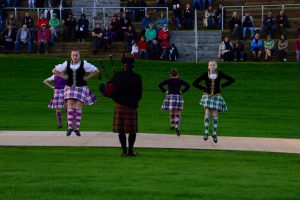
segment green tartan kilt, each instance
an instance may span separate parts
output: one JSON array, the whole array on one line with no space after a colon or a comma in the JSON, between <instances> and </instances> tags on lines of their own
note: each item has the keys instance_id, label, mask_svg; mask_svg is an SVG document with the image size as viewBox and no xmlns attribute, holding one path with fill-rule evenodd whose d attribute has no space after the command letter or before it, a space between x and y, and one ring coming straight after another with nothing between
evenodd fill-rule
<instances>
[{"instance_id":1,"label":"green tartan kilt","mask_svg":"<svg viewBox=\"0 0 300 200\"><path fill-rule=\"evenodd\" d=\"M227 112L227 107L225 102L222 96L219 94L212 96L207 95L209 94L203 94L202 99L201 97L200 105L201 105L206 109L217 110L219 112Z\"/></svg>"}]
</instances>

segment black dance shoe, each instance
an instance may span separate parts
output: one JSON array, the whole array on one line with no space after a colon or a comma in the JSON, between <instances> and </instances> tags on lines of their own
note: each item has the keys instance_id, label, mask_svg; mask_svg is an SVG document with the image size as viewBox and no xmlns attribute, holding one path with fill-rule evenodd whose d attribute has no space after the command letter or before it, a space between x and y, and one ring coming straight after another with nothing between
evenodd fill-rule
<instances>
[{"instance_id":1,"label":"black dance shoe","mask_svg":"<svg viewBox=\"0 0 300 200\"><path fill-rule=\"evenodd\" d=\"M180 136L180 133L179 128L175 128L175 129L177 136Z\"/></svg>"},{"instance_id":2,"label":"black dance shoe","mask_svg":"<svg viewBox=\"0 0 300 200\"><path fill-rule=\"evenodd\" d=\"M63 126L62 125L58 125L58 129L61 129Z\"/></svg>"},{"instance_id":3,"label":"black dance shoe","mask_svg":"<svg viewBox=\"0 0 300 200\"><path fill-rule=\"evenodd\" d=\"M139 155L138 153L133 151L129 151L127 155L130 157L135 157Z\"/></svg>"},{"instance_id":4,"label":"black dance shoe","mask_svg":"<svg viewBox=\"0 0 300 200\"><path fill-rule=\"evenodd\" d=\"M123 152L122 151L121 157L127 157L129 155L127 153Z\"/></svg>"},{"instance_id":5,"label":"black dance shoe","mask_svg":"<svg viewBox=\"0 0 300 200\"><path fill-rule=\"evenodd\" d=\"M174 130L175 127L174 126L170 126L170 130Z\"/></svg>"},{"instance_id":6,"label":"black dance shoe","mask_svg":"<svg viewBox=\"0 0 300 200\"><path fill-rule=\"evenodd\" d=\"M70 136L73 131L73 129L68 129L66 135L66 136Z\"/></svg>"},{"instance_id":7,"label":"black dance shoe","mask_svg":"<svg viewBox=\"0 0 300 200\"><path fill-rule=\"evenodd\" d=\"M78 130L74 130L74 131L77 136L81 136L80 131Z\"/></svg>"},{"instance_id":8,"label":"black dance shoe","mask_svg":"<svg viewBox=\"0 0 300 200\"><path fill-rule=\"evenodd\" d=\"M203 136L204 141L207 141L209 136L207 135L209 134L204 134L204 138Z\"/></svg>"},{"instance_id":9,"label":"black dance shoe","mask_svg":"<svg viewBox=\"0 0 300 200\"><path fill-rule=\"evenodd\" d=\"M212 135L214 143L217 143L218 142L217 135L213 135L213 137Z\"/></svg>"}]
</instances>

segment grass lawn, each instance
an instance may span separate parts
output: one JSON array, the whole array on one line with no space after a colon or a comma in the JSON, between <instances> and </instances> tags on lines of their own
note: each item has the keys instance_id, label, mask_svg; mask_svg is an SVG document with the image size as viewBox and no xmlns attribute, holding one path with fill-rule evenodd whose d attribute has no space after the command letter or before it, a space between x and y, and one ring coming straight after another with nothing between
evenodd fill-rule
<instances>
[{"instance_id":1,"label":"grass lawn","mask_svg":"<svg viewBox=\"0 0 300 200\"><path fill-rule=\"evenodd\" d=\"M300 138L300 106L299 102L300 96L300 80L298 76L300 72L299 64L295 63L219 63L219 69L235 78L237 83L221 92L228 106L228 113L220 113L218 135L237 136ZM1 92L0 99L0 130L57 130L54 110L48 109L47 105L52 94L51 90L42 83L44 79L49 77L55 64L63 63L64 59L30 56L1 55L0 60L0 88ZM144 93L139 109L139 132L169 133L168 113L160 110L164 95L157 86L160 81L167 77L171 68L175 67L179 69L181 78L191 83L207 69L207 63L180 63L136 61L136 71L141 74L143 81ZM98 102L93 106L85 107L81 127L82 131L111 131L112 124L113 102L109 99L102 97L98 91L99 80L95 78L89 81L89 86L98 98ZM185 105L181 121L182 134L203 134L203 109L199 104L202 93L193 87L184 95ZM98 66L100 66L96 60L88 60ZM116 61L115 64L119 69L120 63Z\"/></svg>"},{"instance_id":2,"label":"grass lawn","mask_svg":"<svg viewBox=\"0 0 300 200\"><path fill-rule=\"evenodd\" d=\"M17 148L0 147L0 199L11 200L24 200L31 199L56 200L65 199L79 200L83 199L94 200L104 199L108 200L145 199L154 200L159 199L164 200L209 199L213 200L220 199L226 200L239 199L260 199L265 200L272 199L299 199L300 193L300 177L299 172L300 162L300 155L294 154L218 151L172 150L150 149L137 149L142 156L135 158L119 158L120 149L114 148Z\"/></svg>"}]
</instances>

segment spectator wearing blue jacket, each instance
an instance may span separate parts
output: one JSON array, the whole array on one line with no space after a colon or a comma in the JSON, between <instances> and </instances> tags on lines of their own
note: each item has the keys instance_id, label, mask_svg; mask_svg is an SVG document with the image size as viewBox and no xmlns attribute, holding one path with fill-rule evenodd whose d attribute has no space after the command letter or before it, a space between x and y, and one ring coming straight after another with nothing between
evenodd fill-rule
<instances>
[{"instance_id":1,"label":"spectator wearing blue jacket","mask_svg":"<svg viewBox=\"0 0 300 200\"><path fill-rule=\"evenodd\" d=\"M252 54L254 60L256 61L260 60L262 51L263 49L263 42L260 38L260 35L257 33L256 33L253 40L251 41L251 45L250 50Z\"/></svg>"},{"instance_id":2,"label":"spectator wearing blue jacket","mask_svg":"<svg viewBox=\"0 0 300 200\"><path fill-rule=\"evenodd\" d=\"M142 29L142 34L143 36L147 28L148 29L149 28L149 24L153 23L153 19L151 18L149 14L146 14L144 18L143 18L141 23Z\"/></svg>"}]
</instances>

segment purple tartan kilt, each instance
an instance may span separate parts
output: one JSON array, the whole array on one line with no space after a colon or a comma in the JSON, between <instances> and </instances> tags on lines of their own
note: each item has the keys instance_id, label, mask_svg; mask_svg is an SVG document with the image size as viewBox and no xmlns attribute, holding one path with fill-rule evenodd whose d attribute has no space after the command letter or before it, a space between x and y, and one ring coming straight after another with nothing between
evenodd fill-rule
<instances>
[{"instance_id":1,"label":"purple tartan kilt","mask_svg":"<svg viewBox=\"0 0 300 200\"><path fill-rule=\"evenodd\" d=\"M161 110L168 110L172 111L173 110L177 110L181 111L183 110L184 100L183 100L181 95L169 94L171 95L166 95L166 96L161 107Z\"/></svg>"},{"instance_id":2,"label":"purple tartan kilt","mask_svg":"<svg viewBox=\"0 0 300 200\"><path fill-rule=\"evenodd\" d=\"M48 108L64 108L64 89L54 89L54 94L50 101L48 105Z\"/></svg>"},{"instance_id":3,"label":"purple tartan kilt","mask_svg":"<svg viewBox=\"0 0 300 200\"><path fill-rule=\"evenodd\" d=\"M114 113L113 122L113 132L118 133L126 133L133 134L137 133L138 130L137 125L137 110L133 108L129 108L125 106L118 104L116 104Z\"/></svg>"},{"instance_id":4,"label":"purple tartan kilt","mask_svg":"<svg viewBox=\"0 0 300 200\"><path fill-rule=\"evenodd\" d=\"M80 101L87 105L91 105L95 103L96 101L96 96L91 92L87 86L78 87L74 86L70 87L69 86L65 86L64 91L64 99L70 99L70 98L79 100Z\"/></svg>"}]
</instances>

